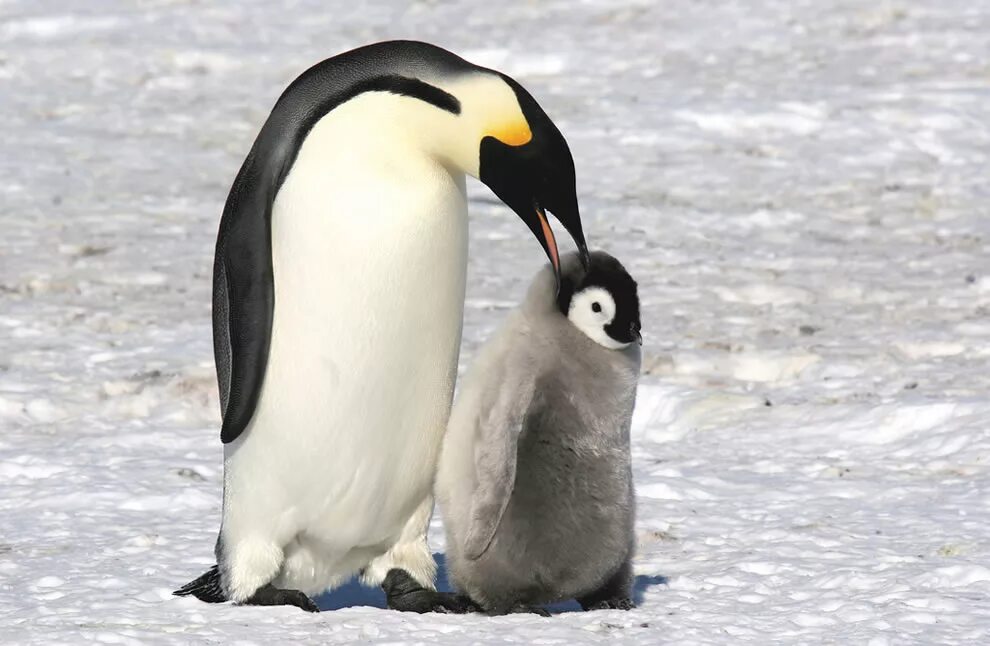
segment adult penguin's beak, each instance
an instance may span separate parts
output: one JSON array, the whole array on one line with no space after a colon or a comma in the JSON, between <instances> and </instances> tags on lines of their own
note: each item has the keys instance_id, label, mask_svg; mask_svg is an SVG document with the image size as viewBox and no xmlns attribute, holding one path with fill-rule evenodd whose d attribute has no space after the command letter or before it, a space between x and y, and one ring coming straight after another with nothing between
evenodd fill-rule
<instances>
[{"instance_id":1,"label":"adult penguin's beak","mask_svg":"<svg viewBox=\"0 0 990 646\"><path fill-rule=\"evenodd\" d=\"M574 161L565 139L555 125L529 93L510 77L500 75L514 91L525 121L508 130L494 129L480 140L479 159L479 179L484 183L525 222L546 252L556 274L558 291L560 286L560 260L555 237L547 216L548 211L561 223L577 245L582 263L588 268L589 257L578 206Z\"/></svg>"},{"instance_id":2,"label":"adult penguin's beak","mask_svg":"<svg viewBox=\"0 0 990 646\"><path fill-rule=\"evenodd\" d=\"M584 234L574 186L569 187L561 187L558 191L546 193L538 200L538 204L549 211L557 219L574 241L578 249L580 259L585 269L589 266L590 258ZM544 212L541 208L541 226L545 226L549 231L550 227Z\"/></svg>"},{"instance_id":3,"label":"adult penguin's beak","mask_svg":"<svg viewBox=\"0 0 990 646\"><path fill-rule=\"evenodd\" d=\"M539 205L534 205L533 210L535 218L526 222L541 244L550 262L555 274L556 287L559 293L561 281L561 272L559 252L554 234L546 213ZM568 229L578 248L581 261L586 269L589 264L589 256L586 244L580 226L580 218L576 219L577 224L576 233Z\"/></svg>"},{"instance_id":4,"label":"adult penguin's beak","mask_svg":"<svg viewBox=\"0 0 990 646\"><path fill-rule=\"evenodd\" d=\"M588 268L589 256L577 202L573 165L570 155L561 137L562 149L547 158L541 150L528 144L521 146L508 146L493 138L487 136L481 143L481 179L526 224L543 248L554 270L558 289L560 285L560 259L556 239L547 214L547 210L558 220L575 242L583 265Z\"/></svg>"},{"instance_id":5,"label":"adult penguin's beak","mask_svg":"<svg viewBox=\"0 0 990 646\"><path fill-rule=\"evenodd\" d=\"M531 230L540 242L553 268L558 292L561 284L561 273L559 252L554 234L545 210L538 205L534 205L533 210L536 218L526 222ZM581 226L580 216L567 219L571 226L565 224L565 228L574 240L579 250L579 256L583 265L587 269L589 265L589 254Z\"/></svg>"},{"instance_id":6,"label":"adult penguin's beak","mask_svg":"<svg viewBox=\"0 0 990 646\"><path fill-rule=\"evenodd\" d=\"M518 208L512 203L508 204L526 224L543 248L554 270L557 290L559 291L561 280L560 256L557 242L546 211L536 200L530 201L528 207L519 206ZM586 269L589 264L589 254L581 225L581 221L576 208L576 199L574 212L566 212L562 218L558 211L553 214L571 236L578 248L580 259Z\"/></svg>"}]
</instances>

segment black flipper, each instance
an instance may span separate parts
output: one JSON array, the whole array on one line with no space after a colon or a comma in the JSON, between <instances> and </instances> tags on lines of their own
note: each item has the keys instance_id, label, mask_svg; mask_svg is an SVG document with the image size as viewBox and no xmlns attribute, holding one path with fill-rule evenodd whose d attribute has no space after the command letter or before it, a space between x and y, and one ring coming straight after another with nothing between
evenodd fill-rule
<instances>
[{"instance_id":1,"label":"black flipper","mask_svg":"<svg viewBox=\"0 0 990 646\"><path fill-rule=\"evenodd\" d=\"M225 204L216 245L213 282L213 319L214 347L223 419L221 437L223 443L232 442L243 432L254 414L267 366L275 299L272 260L271 221L273 203L309 131L330 110L363 92L376 91L410 96L457 115L461 108L456 97L417 78L422 75L449 76L480 69L442 48L414 41L392 41L365 46L325 60L300 75L279 98L238 173Z\"/></svg>"},{"instance_id":2,"label":"black flipper","mask_svg":"<svg viewBox=\"0 0 990 646\"><path fill-rule=\"evenodd\" d=\"M271 202L255 184L265 182L256 174L253 150L241 168L227 201L218 236L214 267L213 321L214 344L223 420L220 438L224 444L233 441L249 423L257 403L267 363L274 306L274 286L272 269L270 224Z\"/></svg>"},{"instance_id":3,"label":"black flipper","mask_svg":"<svg viewBox=\"0 0 990 646\"><path fill-rule=\"evenodd\" d=\"M217 566L213 566L210 570L172 593L173 595L180 596L193 596L204 602L211 603L221 603L227 601L221 585L219 571Z\"/></svg>"}]
</instances>

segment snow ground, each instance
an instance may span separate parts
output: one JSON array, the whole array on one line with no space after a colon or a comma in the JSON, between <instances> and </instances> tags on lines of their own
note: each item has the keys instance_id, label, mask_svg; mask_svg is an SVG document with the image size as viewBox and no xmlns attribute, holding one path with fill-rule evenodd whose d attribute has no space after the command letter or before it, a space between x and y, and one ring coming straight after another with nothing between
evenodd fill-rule
<instances>
[{"instance_id":1,"label":"snow ground","mask_svg":"<svg viewBox=\"0 0 990 646\"><path fill-rule=\"evenodd\" d=\"M170 643L572 643L611 640L645 644L990 644L990 403L990 4L968 0L753 0L749 2L556 1L482 5L465 1L396 3L0 0L0 229L0 642L23 644ZM319 600L327 612L210 606L169 594L208 565L218 520L221 470L209 319L212 246L222 200L255 133L283 86L309 64L351 46L392 37L428 39L520 78L558 121L575 151L589 240L620 255L640 281L644 305L645 371L635 425L635 475L639 493L637 611L496 618L403 615L382 610L381 594L352 584ZM463 368L542 262L538 248L485 190L475 187ZM441 522L435 518L430 540L442 556Z\"/></svg>"}]
</instances>

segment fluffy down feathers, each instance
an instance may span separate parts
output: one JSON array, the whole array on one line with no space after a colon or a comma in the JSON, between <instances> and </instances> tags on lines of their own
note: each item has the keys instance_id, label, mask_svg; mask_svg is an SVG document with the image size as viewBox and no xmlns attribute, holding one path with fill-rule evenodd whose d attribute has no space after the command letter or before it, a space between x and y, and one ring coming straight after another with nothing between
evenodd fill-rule
<instances>
[{"instance_id":1,"label":"fluffy down feathers","mask_svg":"<svg viewBox=\"0 0 990 646\"><path fill-rule=\"evenodd\" d=\"M454 585L490 612L506 612L518 606L594 596L605 586L616 587L618 596L628 596L629 560L633 546L634 498L630 468L629 431L640 365L639 345L613 351L594 342L568 321L555 298L553 273L547 267L537 275L522 306L512 314L482 351L463 382L452 412L435 488L447 531L447 562ZM564 260L565 277L579 275L582 270L575 254Z\"/></svg>"}]
</instances>

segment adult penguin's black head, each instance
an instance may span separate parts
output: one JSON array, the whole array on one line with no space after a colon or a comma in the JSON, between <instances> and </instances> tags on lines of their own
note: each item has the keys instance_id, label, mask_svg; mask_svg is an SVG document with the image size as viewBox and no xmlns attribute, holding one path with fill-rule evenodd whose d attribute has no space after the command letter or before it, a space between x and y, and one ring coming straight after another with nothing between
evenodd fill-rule
<instances>
[{"instance_id":1,"label":"adult penguin's black head","mask_svg":"<svg viewBox=\"0 0 990 646\"><path fill-rule=\"evenodd\" d=\"M588 252L581 221L576 193L575 165L570 150L562 134L530 94L519 84L505 75L500 75L514 92L526 123L501 133L487 135L480 141L480 179L523 220L541 243L551 262L560 285L560 259L555 239L546 215L547 210L553 214L577 244L582 262L586 266L588 262Z\"/></svg>"}]
</instances>

